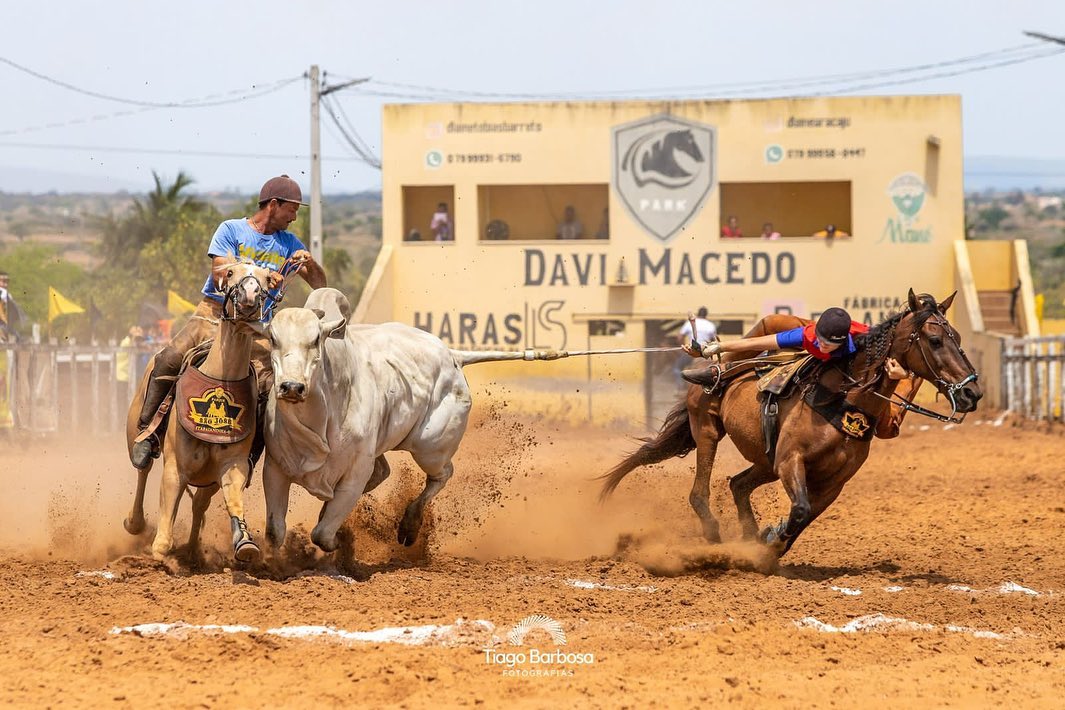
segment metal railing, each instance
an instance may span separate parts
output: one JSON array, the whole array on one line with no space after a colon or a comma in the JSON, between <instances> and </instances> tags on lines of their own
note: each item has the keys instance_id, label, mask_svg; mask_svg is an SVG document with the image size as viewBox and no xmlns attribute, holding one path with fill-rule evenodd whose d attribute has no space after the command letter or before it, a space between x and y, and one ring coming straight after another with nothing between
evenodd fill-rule
<instances>
[{"instance_id":1,"label":"metal railing","mask_svg":"<svg viewBox=\"0 0 1065 710\"><path fill-rule=\"evenodd\" d=\"M1042 337L1014 338L1004 339L1002 346L1002 373L1007 409L1032 420L1065 422L1065 335Z\"/></svg>"},{"instance_id":2,"label":"metal railing","mask_svg":"<svg viewBox=\"0 0 1065 710\"><path fill-rule=\"evenodd\" d=\"M64 433L102 435L120 431L124 428L127 411L149 357L156 351L157 346L77 345L0 344L0 426L32 433Z\"/></svg>"}]
</instances>

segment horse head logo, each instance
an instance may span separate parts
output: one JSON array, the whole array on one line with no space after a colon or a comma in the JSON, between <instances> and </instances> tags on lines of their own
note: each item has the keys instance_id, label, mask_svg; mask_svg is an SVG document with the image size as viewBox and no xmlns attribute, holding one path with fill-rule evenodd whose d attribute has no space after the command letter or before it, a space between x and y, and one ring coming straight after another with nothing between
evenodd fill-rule
<instances>
[{"instance_id":1,"label":"horse head logo","mask_svg":"<svg viewBox=\"0 0 1065 710\"><path fill-rule=\"evenodd\" d=\"M696 177L699 163L705 163L705 157L695 140L692 129L664 130L651 132L634 142L623 159L622 171L632 171L635 184L641 187L649 182L672 188L682 187L691 183Z\"/></svg>"},{"instance_id":2,"label":"horse head logo","mask_svg":"<svg viewBox=\"0 0 1065 710\"><path fill-rule=\"evenodd\" d=\"M631 214L644 229L664 242L674 237L698 212L714 184L714 165L716 134L713 127L667 115L661 115L615 127L613 131L614 145L614 188Z\"/></svg>"}]
</instances>

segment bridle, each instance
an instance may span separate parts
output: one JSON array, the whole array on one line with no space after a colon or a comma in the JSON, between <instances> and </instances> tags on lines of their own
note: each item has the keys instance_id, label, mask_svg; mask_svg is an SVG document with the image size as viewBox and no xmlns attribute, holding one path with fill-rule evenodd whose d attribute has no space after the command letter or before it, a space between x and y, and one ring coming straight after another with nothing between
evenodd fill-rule
<instances>
[{"instance_id":1,"label":"bridle","mask_svg":"<svg viewBox=\"0 0 1065 710\"><path fill-rule=\"evenodd\" d=\"M220 319L224 321L241 321L248 322L261 321L267 312L265 301L268 295L267 291L258 280L254 274L248 274L226 289L223 299ZM247 315L238 315L237 302L238 295L249 280L255 283L257 289L252 311Z\"/></svg>"},{"instance_id":2,"label":"bridle","mask_svg":"<svg viewBox=\"0 0 1065 710\"><path fill-rule=\"evenodd\" d=\"M244 321L249 322L262 321L276 309L283 299L287 288L289 277L298 272L304 261L290 258L283 263L279 272L282 277L282 282L272 294L269 288L263 288L256 277L252 274L248 274L226 289L223 299L221 320L228 321ZM236 304L237 295L247 280L255 281L258 287L254 306L255 314L247 316L238 316Z\"/></svg>"},{"instance_id":3,"label":"bridle","mask_svg":"<svg viewBox=\"0 0 1065 710\"><path fill-rule=\"evenodd\" d=\"M957 416L958 406L955 394L967 384L978 381L978 375L951 329L950 325L936 310L929 317L913 330L908 339L904 353L916 345L928 370L935 377L931 381L936 387L938 392L944 393L951 405L951 415L944 415L914 404L909 400L894 394L889 398L874 391L877 396L901 407L906 410L944 422L955 423L962 423L968 413ZM960 381L953 383L945 379L933 365L929 358L922 334L922 329L929 321L938 326L954 345L970 373Z\"/></svg>"}]
</instances>

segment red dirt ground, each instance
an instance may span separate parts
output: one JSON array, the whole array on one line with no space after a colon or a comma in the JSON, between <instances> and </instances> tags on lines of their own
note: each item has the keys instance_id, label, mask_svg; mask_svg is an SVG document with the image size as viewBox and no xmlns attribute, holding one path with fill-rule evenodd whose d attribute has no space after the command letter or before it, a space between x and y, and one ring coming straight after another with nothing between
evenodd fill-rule
<instances>
[{"instance_id":1,"label":"red dirt ground","mask_svg":"<svg viewBox=\"0 0 1065 710\"><path fill-rule=\"evenodd\" d=\"M392 454L394 477L360 505L354 536L356 561L313 553L300 533L315 521L317 502L296 495L289 525L302 525L278 559L259 569L230 570L226 548L228 524L218 496L207 518L207 561L163 567L144 557L151 538L131 538L120 528L134 485L121 441L61 445L53 440L0 444L0 586L0 701L18 706L294 706L398 704L406 707L513 704L633 707L732 703L741 706L1059 706L1065 694L1065 465L1062 433L993 425L978 415L951 429L910 420L900 440L875 443L870 460L831 509L804 534L774 574L758 572L749 545L702 545L687 501L693 457L630 475L608 505L597 506L594 476L606 471L633 445L622 433L531 422L479 402L480 413L460 451L453 480L435 502L427 545L406 551L391 542L400 511L419 483L407 454ZM468 624L426 646L280 637L267 629L309 624L353 631L454 622L490 621L494 629ZM510 628L533 613L556 619L569 638L562 650L591 663L531 664L531 649L556 650L545 631L532 631L520 647L506 641ZM742 466L734 449L722 447L713 485L713 506L731 537L738 531L725 480ZM176 621L256 627L239 633L187 631L167 638L111 631L114 627ZM906 621L849 634L796 626L805 617L838 627L875 613ZM778 484L755 495L755 508L762 522L776 522L787 509ZM262 541L263 497L258 477L249 492L249 523ZM527 656L513 668L488 662L484 647ZM81 574L105 569L115 578ZM187 502L178 517L187 526Z\"/></svg>"}]
</instances>

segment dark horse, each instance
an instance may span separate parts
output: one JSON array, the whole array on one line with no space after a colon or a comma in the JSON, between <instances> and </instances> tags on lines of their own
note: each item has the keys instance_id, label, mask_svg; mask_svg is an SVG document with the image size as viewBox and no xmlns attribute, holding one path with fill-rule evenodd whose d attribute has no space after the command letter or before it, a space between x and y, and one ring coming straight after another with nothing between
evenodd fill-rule
<instances>
[{"instance_id":1,"label":"dark horse","mask_svg":"<svg viewBox=\"0 0 1065 710\"><path fill-rule=\"evenodd\" d=\"M637 187L652 182L668 187L681 187L691 182L695 177L678 163L674 154L676 150L684 153L697 163L703 163L705 159L690 129L669 131L663 135L658 132L652 133L636 141L629 149L623 159L622 167L625 171L631 168Z\"/></svg>"},{"instance_id":2,"label":"dark horse","mask_svg":"<svg viewBox=\"0 0 1065 710\"><path fill-rule=\"evenodd\" d=\"M845 435L814 410L801 395L779 401L779 436L774 460L768 457L762 427L756 374L739 375L722 393L706 394L701 386L690 385L687 398L671 411L659 432L607 474L601 497L606 498L633 469L697 451L695 480L689 500L702 523L704 537L711 542L720 542L719 524L709 509L710 478L718 443L727 433L751 466L729 480L744 539L761 538L778 557L787 552L801 533L836 499L846 482L859 470L869 454L870 441ZM944 317L955 295L938 304L930 295L917 296L910 290L907 308L855 339L856 355L822 366L805 388L819 384L830 390L846 393L845 401L879 420L888 415L896 382L885 376L884 363L890 356L917 375L933 383L957 412L973 412L982 394L975 371L961 349L958 333ZM790 516L777 525L758 531L750 500L753 490L776 479L781 481L791 501ZM764 335L760 327L750 335Z\"/></svg>"}]
</instances>

